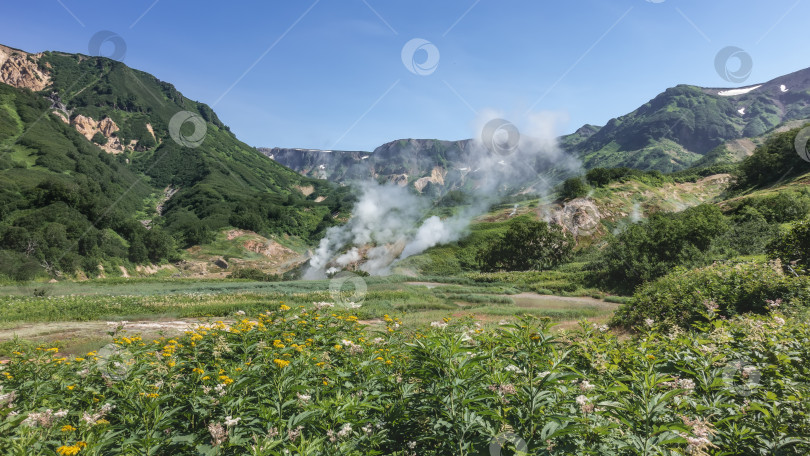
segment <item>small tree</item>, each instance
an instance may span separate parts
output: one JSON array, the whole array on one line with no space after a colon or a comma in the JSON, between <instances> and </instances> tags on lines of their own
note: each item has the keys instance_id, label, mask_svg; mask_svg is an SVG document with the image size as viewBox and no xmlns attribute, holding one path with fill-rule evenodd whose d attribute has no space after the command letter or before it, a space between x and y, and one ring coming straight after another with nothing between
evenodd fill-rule
<instances>
[{"instance_id":1,"label":"small tree","mask_svg":"<svg viewBox=\"0 0 810 456\"><path fill-rule=\"evenodd\" d=\"M561 184L560 197L567 200L583 197L588 194L590 189L588 185L582 177L574 177L566 180Z\"/></svg>"},{"instance_id":2,"label":"small tree","mask_svg":"<svg viewBox=\"0 0 810 456\"><path fill-rule=\"evenodd\" d=\"M784 233L769 244L767 248L769 256L774 259L779 258L787 268L789 266L796 270L805 270L810 268L810 220L806 220L797 224L789 231Z\"/></svg>"},{"instance_id":3,"label":"small tree","mask_svg":"<svg viewBox=\"0 0 810 456\"><path fill-rule=\"evenodd\" d=\"M479 251L478 260L483 270L487 271L502 270L520 271L549 269L570 258L574 243L572 236L563 232L559 226L523 217L515 218L504 235Z\"/></svg>"},{"instance_id":4,"label":"small tree","mask_svg":"<svg viewBox=\"0 0 810 456\"><path fill-rule=\"evenodd\" d=\"M100 132L96 132L92 139L93 142L100 145L105 145L108 141L108 139Z\"/></svg>"}]
</instances>

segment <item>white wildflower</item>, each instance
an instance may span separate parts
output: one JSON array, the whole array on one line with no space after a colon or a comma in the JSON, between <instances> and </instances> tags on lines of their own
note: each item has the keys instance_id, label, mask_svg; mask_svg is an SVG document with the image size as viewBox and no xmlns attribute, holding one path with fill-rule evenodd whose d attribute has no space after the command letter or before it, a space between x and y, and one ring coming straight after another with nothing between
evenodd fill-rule
<instances>
[{"instance_id":1,"label":"white wildflower","mask_svg":"<svg viewBox=\"0 0 810 456\"><path fill-rule=\"evenodd\" d=\"M343 438L351 434L352 432L352 427L350 423L345 423L337 434L338 438Z\"/></svg>"},{"instance_id":2,"label":"white wildflower","mask_svg":"<svg viewBox=\"0 0 810 456\"><path fill-rule=\"evenodd\" d=\"M321 310L325 308L330 308L334 307L334 304L329 302L314 302L313 305L316 310Z\"/></svg>"},{"instance_id":3,"label":"white wildflower","mask_svg":"<svg viewBox=\"0 0 810 456\"><path fill-rule=\"evenodd\" d=\"M579 387L581 391L588 391L592 390L595 386L586 380L584 380L580 383Z\"/></svg>"},{"instance_id":4,"label":"white wildflower","mask_svg":"<svg viewBox=\"0 0 810 456\"><path fill-rule=\"evenodd\" d=\"M230 416L226 416L224 423L226 427L232 427L238 424L241 419L242 418L233 418Z\"/></svg>"}]
</instances>

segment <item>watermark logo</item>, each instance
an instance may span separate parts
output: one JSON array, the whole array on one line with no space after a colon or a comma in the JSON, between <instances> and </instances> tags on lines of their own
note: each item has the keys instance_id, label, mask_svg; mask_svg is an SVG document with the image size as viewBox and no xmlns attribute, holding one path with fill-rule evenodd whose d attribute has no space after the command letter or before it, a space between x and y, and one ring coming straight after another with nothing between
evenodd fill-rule
<instances>
[{"instance_id":1,"label":"watermark logo","mask_svg":"<svg viewBox=\"0 0 810 456\"><path fill-rule=\"evenodd\" d=\"M482 130L481 139L486 148L493 153L504 156L509 155L518 149L520 140L520 134L518 129L510 122L504 119L496 118L486 123Z\"/></svg>"},{"instance_id":2,"label":"watermark logo","mask_svg":"<svg viewBox=\"0 0 810 456\"><path fill-rule=\"evenodd\" d=\"M98 368L103 377L118 381L122 380L126 377L129 370L134 361L134 357L130 351L122 347L115 344L108 344L100 349L97 353L98 360L97 362Z\"/></svg>"},{"instance_id":3,"label":"watermark logo","mask_svg":"<svg viewBox=\"0 0 810 456\"><path fill-rule=\"evenodd\" d=\"M187 111L181 111L172 116L169 122L169 132L172 139L177 143L183 146L191 148L199 147L204 141L207 131L207 126L205 120L198 114ZM193 133L189 135L185 135L181 130L186 123L190 123L194 129Z\"/></svg>"},{"instance_id":4,"label":"watermark logo","mask_svg":"<svg viewBox=\"0 0 810 456\"><path fill-rule=\"evenodd\" d=\"M733 46L729 46L720 50L715 57L715 68L717 72L724 80L734 83L741 83L747 80L751 73L753 66L753 61L751 56L741 48ZM733 64L735 60L739 65L735 68Z\"/></svg>"},{"instance_id":5,"label":"watermark logo","mask_svg":"<svg viewBox=\"0 0 810 456\"><path fill-rule=\"evenodd\" d=\"M800 130L795 139L794 145L797 153L804 161L810 162L810 152L807 147L810 140L810 127L806 127Z\"/></svg>"},{"instance_id":6,"label":"watermark logo","mask_svg":"<svg viewBox=\"0 0 810 456\"><path fill-rule=\"evenodd\" d=\"M366 281L359 275L347 271L343 271L330 278L329 289L330 295L336 306L346 308L357 308L361 306L366 296L368 287Z\"/></svg>"},{"instance_id":7,"label":"watermark logo","mask_svg":"<svg viewBox=\"0 0 810 456\"><path fill-rule=\"evenodd\" d=\"M752 394L753 390L760 384L761 374L759 370L753 365L741 359L737 359L729 362L722 372L723 381L728 388L738 395L743 396L748 396Z\"/></svg>"},{"instance_id":8,"label":"watermark logo","mask_svg":"<svg viewBox=\"0 0 810 456\"><path fill-rule=\"evenodd\" d=\"M122 61L126 55L127 47L125 40L119 35L112 31L104 30L98 32L92 36L88 44L88 51L91 56L101 57L105 57L113 60ZM109 51L109 47L104 44L108 43L112 45L112 52L102 52L104 50Z\"/></svg>"},{"instance_id":9,"label":"watermark logo","mask_svg":"<svg viewBox=\"0 0 810 456\"><path fill-rule=\"evenodd\" d=\"M424 76L430 75L437 69L440 58L440 54L438 48L433 44L427 40L419 38L414 38L406 43L403 47L401 53L401 58L404 65L408 70L414 74Z\"/></svg>"},{"instance_id":10,"label":"watermark logo","mask_svg":"<svg viewBox=\"0 0 810 456\"><path fill-rule=\"evenodd\" d=\"M527 443L518 435L510 432L502 432L491 439L489 447L489 452L491 456L501 456L503 449L513 449L513 455L527 456L529 455Z\"/></svg>"}]
</instances>

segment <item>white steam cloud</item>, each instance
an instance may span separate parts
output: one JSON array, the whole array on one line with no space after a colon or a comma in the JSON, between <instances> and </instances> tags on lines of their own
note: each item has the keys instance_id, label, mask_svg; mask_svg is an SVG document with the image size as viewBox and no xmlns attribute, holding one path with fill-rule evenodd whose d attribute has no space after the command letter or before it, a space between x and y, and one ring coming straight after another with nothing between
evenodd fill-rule
<instances>
[{"instance_id":1,"label":"white steam cloud","mask_svg":"<svg viewBox=\"0 0 810 456\"><path fill-rule=\"evenodd\" d=\"M509 154L498 154L487 148L480 135L484 125L492 119L501 117L498 112L488 111L475 121L476 137L465 144L463 167L469 171L468 179L475 183L466 196L474 202L455 215L444 219L434 216L425 218L431 207L429 199L398 185L365 182L360 185L361 193L350 220L344 225L328 229L311 259L303 278L318 279L347 267L356 267L373 275L389 275L391 265L397 261L422 252L431 247L456 241L465 235L472 219L485 212L503 196L504 192L524 188L529 192L542 195L550 192L552 184L537 173L554 167L561 174L581 172L581 164L578 159L564 152L557 143L558 132L567 119L558 114L540 113L529 116L525 125L517 125L520 130L519 146Z\"/></svg>"}]
</instances>

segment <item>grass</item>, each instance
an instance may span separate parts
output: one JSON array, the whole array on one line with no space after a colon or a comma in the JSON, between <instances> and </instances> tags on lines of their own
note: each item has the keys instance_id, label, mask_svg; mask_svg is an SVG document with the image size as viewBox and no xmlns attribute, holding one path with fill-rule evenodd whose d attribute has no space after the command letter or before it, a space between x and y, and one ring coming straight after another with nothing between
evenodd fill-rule
<instances>
[{"instance_id":1,"label":"grass","mask_svg":"<svg viewBox=\"0 0 810 456\"><path fill-rule=\"evenodd\" d=\"M0 286L0 341L18 333L30 341L61 341L69 352L78 352L84 347L98 346L108 328L92 323L105 321L174 320L190 319L203 320L232 318L237 311L260 313L284 304L310 307L315 302L359 302L362 306L354 311L357 316L366 321L375 321L387 315L397 315L408 324L424 324L440 315L471 316L484 322L512 318L525 314L548 317L555 321L586 319L606 319L612 314L614 306L581 301L564 301L518 294L532 287L513 287L500 282L475 282L467 277L459 281L476 285L456 285L442 277L434 288L407 282L408 278L401 276L363 278L368 288L363 296L355 296L350 280L339 293L330 292L330 281L255 282L238 280L134 279L113 278L83 282L38 283ZM34 296L34 290L44 290L45 296ZM0 346L0 357L5 353ZM75 322L70 325L59 322Z\"/></svg>"}]
</instances>

